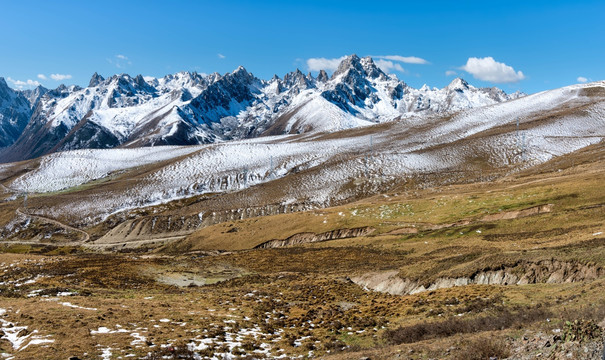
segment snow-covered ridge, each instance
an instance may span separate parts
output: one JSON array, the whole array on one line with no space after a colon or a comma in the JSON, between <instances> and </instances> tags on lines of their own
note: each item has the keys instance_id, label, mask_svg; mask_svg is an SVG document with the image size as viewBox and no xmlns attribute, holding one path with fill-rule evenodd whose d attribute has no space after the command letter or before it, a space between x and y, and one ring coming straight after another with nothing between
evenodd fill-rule
<instances>
[{"instance_id":1,"label":"snow-covered ridge","mask_svg":"<svg viewBox=\"0 0 605 360\"><path fill-rule=\"evenodd\" d=\"M230 73L203 75L196 73L183 72L158 78L119 74L106 79L95 73L86 88L62 86L54 90L28 94L36 102L31 120L11 150L0 154L0 160L11 161L34 157L55 151L89 148L110 148L122 145L134 147L159 145L191 145L271 135L340 130L383 122L413 115L443 114L497 103L520 97L519 93L508 95L497 88L477 89L459 78L443 89L429 88L414 89L396 77L382 72L369 57L361 59L353 54L344 60L330 79L324 71L316 77L311 74L305 75L299 70L268 80L259 79L241 67Z\"/></svg>"},{"instance_id":2,"label":"snow-covered ridge","mask_svg":"<svg viewBox=\"0 0 605 360\"><path fill-rule=\"evenodd\" d=\"M185 147L165 146L163 147L156 147L133 149L116 149L98 150L86 149L56 153L43 157L37 170L14 181L12 186L16 189L29 192L52 192L76 186L105 177L114 172L175 158L195 152L200 147Z\"/></svg>"},{"instance_id":3,"label":"snow-covered ridge","mask_svg":"<svg viewBox=\"0 0 605 360\"><path fill-rule=\"evenodd\" d=\"M280 188L271 200L285 204L304 202L312 204L325 204L335 199L347 199L346 184L355 183L357 178L378 177L387 181L425 172L436 172L464 168L468 157L482 154L493 166L505 166L517 164L534 165L598 142L605 138L605 98L585 96L584 88L605 92L605 81L553 90L494 105L462 111L453 116L407 117L379 127L370 127L366 130L334 134L314 133L299 135L283 135L184 147L153 147L133 149L81 150L48 155L42 158L40 167L16 179L10 186L16 191L31 192L47 192L75 186L106 176L114 171L168 159L176 159L151 172L123 190L96 195L53 206L52 212L76 214L95 221L115 212L202 194L238 191L281 178L294 179L288 183L281 182ZM522 139L517 135L515 125L519 118Z\"/></svg>"}]
</instances>

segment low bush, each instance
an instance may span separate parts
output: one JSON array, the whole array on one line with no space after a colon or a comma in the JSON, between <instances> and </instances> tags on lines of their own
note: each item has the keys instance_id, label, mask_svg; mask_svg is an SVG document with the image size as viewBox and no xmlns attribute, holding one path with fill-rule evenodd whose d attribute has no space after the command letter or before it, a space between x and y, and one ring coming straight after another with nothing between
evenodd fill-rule
<instances>
[{"instance_id":1,"label":"low bush","mask_svg":"<svg viewBox=\"0 0 605 360\"><path fill-rule=\"evenodd\" d=\"M531 308L521 309L512 312L508 310L503 309L492 315L469 318L452 317L446 320L437 322L425 322L409 326L402 327L392 330L388 330L383 334L384 338L388 343L393 344L412 343L433 338L447 337L457 334L474 333L484 331L489 331L500 330L510 328L519 328L536 321L546 319L550 313L542 307L538 308Z\"/></svg>"}]
</instances>

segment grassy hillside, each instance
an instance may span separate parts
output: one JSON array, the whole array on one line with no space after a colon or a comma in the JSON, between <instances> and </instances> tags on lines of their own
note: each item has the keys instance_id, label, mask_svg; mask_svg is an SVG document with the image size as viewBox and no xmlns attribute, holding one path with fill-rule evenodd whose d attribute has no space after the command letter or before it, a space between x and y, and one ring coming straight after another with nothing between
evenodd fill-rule
<instances>
[{"instance_id":1,"label":"grassy hillside","mask_svg":"<svg viewBox=\"0 0 605 360\"><path fill-rule=\"evenodd\" d=\"M1 352L50 358L114 356L142 358L223 354L254 357L297 356L341 359L358 358L471 358L475 355L521 358L535 356L599 358L605 306L602 296L605 286L605 194L601 189L605 168L605 145L601 143L542 165L492 181L477 182L429 188L406 186L350 204L317 210L230 221L206 227L149 252L133 249L120 253L101 254L64 242L54 245L6 245L0 257L0 285L4 321L38 331L34 336L50 341L28 346L0 342ZM372 276L369 286L379 285L380 281L413 281L426 287L446 279L471 278L497 271L529 279L528 285L512 285L503 280L489 285L475 284L397 295L362 288L355 279ZM317 234L366 227L375 231L360 236L265 249L253 249L264 242L303 234L310 240ZM5 322L2 331L11 332Z\"/></svg>"}]
</instances>

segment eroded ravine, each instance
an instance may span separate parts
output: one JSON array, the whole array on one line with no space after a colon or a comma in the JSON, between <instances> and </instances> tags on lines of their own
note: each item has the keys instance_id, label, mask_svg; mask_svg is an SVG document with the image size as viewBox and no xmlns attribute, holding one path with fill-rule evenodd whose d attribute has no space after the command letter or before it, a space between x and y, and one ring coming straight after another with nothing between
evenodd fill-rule
<instances>
[{"instance_id":1,"label":"eroded ravine","mask_svg":"<svg viewBox=\"0 0 605 360\"><path fill-rule=\"evenodd\" d=\"M403 278L398 276L399 271L395 270L383 272L367 273L349 278L352 282L366 289L397 295L406 295L440 289L477 284L482 285L524 285L542 283L569 283L595 280L605 274L605 269L597 266L587 265L574 262L564 262L556 260L545 260L537 262L520 262L512 266L507 266L496 269L490 269L477 272L468 276L456 277L441 277L431 282L426 283L421 281Z\"/></svg>"}]
</instances>

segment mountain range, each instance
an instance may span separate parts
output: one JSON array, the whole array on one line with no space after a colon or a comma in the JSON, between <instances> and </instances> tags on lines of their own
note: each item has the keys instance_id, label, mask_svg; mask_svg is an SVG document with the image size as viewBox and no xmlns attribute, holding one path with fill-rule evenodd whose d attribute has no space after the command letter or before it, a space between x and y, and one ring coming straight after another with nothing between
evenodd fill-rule
<instances>
[{"instance_id":1,"label":"mountain range","mask_svg":"<svg viewBox=\"0 0 605 360\"><path fill-rule=\"evenodd\" d=\"M40 86L33 90L20 91L9 88L4 80L0 77L0 148L0 161L5 162L24 160L59 151L90 148L97 149L121 147L126 148L166 145L188 145L209 143L271 135L305 133L315 131L330 132L403 118L442 114L503 102L525 96L518 92L509 95L497 88L475 88L459 77L442 89L423 87L419 89L412 88L394 75L383 72L370 57L361 58L353 54L343 60L336 71L330 76L322 69L316 77L297 70L280 78L276 76L269 80L259 79L242 67L224 75L216 73L204 75L193 72L182 72L157 78L119 74L106 79L95 72L86 88L62 85L51 91Z\"/></svg>"}]
</instances>

